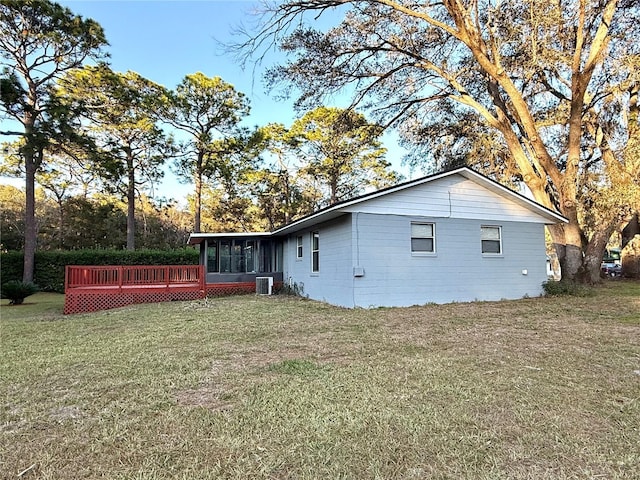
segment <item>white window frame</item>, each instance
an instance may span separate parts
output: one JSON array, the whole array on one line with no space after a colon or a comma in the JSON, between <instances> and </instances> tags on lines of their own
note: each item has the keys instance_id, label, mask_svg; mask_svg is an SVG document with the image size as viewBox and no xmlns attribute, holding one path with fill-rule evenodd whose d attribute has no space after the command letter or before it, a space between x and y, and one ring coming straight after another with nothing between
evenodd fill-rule
<instances>
[{"instance_id":1,"label":"white window frame","mask_svg":"<svg viewBox=\"0 0 640 480\"><path fill-rule=\"evenodd\" d=\"M411 223L411 233L410 242L411 254L417 256L436 255L436 224L433 222L425 222L415 221ZM420 239L432 239L432 250L414 250L413 245L413 238ZM425 226L427 225L431 227L432 236L413 236L413 225L421 225Z\"/></svg>"},{"instance_id":2,"label":"white window frame","mask_svg":"<svg viewBox=\"0 0 640 480\"><path fill-rule=\"evenodd\" d=\"M483 256L503 256L502 231L502 227L498 225L481 225L481 252ZM499 252L484 252L484 241L496 242L497 240L499 248ZM485 239L483 235L483 229L493 229L498 231L498 240L487 238Z\"/></svg>"},{"instance_id":3,"label":"white window frame","mask_svg":"<svg viewBox=\"0 0 640 480\"><path fill-rule=\"evenodd\" d=\"M319 244L319 231L314 231L310 233L311 245L310 249L311 253L311 272L315 274L319 273L319 249L320 251Z\"/></svg>"},{"instance_id":4,"label":"white window frame","mask_svg":"<svg viewBox=\"0 0 640 480\"><path fill-rule=\"evenodd\" d=\"M303 235L302 237L301 235L296 237L296 259L298 259L299 260L303 258Z\"/></svg>"}]
</instances>

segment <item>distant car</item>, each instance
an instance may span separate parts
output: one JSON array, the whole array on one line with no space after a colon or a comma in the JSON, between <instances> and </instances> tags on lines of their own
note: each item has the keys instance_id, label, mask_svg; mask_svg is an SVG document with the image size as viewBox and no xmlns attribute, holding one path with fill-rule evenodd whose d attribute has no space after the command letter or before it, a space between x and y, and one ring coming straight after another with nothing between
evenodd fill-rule
<instances>
[{"instance_id":1,"label":"distant car","mask_svg":"<svg viewBox=\"0 0 640 480\"><path fill-rule=\"evenodd\" d=\"M614 249L606 249L601 266L601 277L621 277L622 275L621 256L620 249L612 248Z\"/></svg>"},{"instance_id":2,"label":"distant car","mask_svg":"<svg viewBox=\"0 0 640 480\"><path fill-rule=\"evenodd\" d=\"M622 266L618 264L612 263L607 263L603 262L601 266L601 276L604 277L613 277L613 278L622 276Z\"/></svg>"}]
</instances>

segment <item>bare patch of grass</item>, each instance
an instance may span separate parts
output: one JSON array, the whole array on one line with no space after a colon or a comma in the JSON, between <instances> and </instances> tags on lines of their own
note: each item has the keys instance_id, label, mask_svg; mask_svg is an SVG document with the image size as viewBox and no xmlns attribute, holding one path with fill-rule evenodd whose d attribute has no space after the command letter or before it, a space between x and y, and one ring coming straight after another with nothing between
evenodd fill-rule
<instances>
[{"instance_id":1,"label":"bare patch of grass","mask_svg":"<svg viewBox=\"0 0 640 480\"><path fill-rule=\"evenodd\" d=\"M235 297L137 306L64 318L60 298L29 296L30 305L1 308L3 361L0 365L0 387L6 393L0 411L0 478L11 478L35 464L22 478L65 479L88 478L141 479L434 478L489 479L636 478L640 467L640 318L640 284L631 282L609 282L588 297L560 297L371 310L347 310L291 297Z\"/></svg>"}]
</instances>

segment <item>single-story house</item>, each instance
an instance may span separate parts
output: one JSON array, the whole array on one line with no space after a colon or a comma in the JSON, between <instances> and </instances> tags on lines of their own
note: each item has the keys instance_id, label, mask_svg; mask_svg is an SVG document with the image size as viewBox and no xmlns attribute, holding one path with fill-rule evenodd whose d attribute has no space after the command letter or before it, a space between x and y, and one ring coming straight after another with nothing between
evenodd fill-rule
<instances>
[{"instance_id":1,"label":"single-story house","mask_svg":"<svg viewBox=\"0 0 640 480\"><path fill-rule=\"evenodd\" d=\"M544 225L568 222L563 216L465 166L457 169L413 180L338 203L292 222L272 232L252 233L192 233L188 243L200 246L200 262L206 266L207 289L240 286L267 291L268 285L282 282L296 287L310 298L346 307L408 306L417 304L509 299L541 295L541 284L547 279Z\"/></svg>"}]
</instances>

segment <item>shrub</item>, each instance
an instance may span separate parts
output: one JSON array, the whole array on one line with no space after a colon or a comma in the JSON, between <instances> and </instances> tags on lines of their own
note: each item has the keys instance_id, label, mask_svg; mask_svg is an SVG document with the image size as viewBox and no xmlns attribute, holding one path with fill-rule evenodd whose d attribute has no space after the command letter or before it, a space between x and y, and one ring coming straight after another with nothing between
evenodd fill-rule
<instances>
[{"instance_id":1,"label":"shrub","mask_svg":"<svg viewBox=\"0 0 640 480\"><path fill-rule=\"evenodd\" d=\"M583 284L565 280L557 281L553 280L549 280L542 283L543 290L547 296L559 296L564 295L582 297L592 296L594 292L592 288Z\"/></svg>"},{"instance_id":2,"label":"shrub","mask_svg":"<svg viewBox=\"0 0 640 480\"><path fill-rule=\"evenodd\" d=\"M285 282L278 287L274 290L274 294L279 295L296 296L300 297L304 297L304 286L301 282L300 284L296 283L289 284Z\"/></svg>"},{"instance_id":3,"label":"shrub","mask_svg":"<svg viewBox=\"0 0 640 480\"><path fill-rule=\"evenodd\" d=\"M17 305L22 304L25 298L38 292L39 288L31 282L25 282L14 280L2 284L1 291L1 295L3 299L10 299L10 305Z\"/></svg>"}]
</instances>

